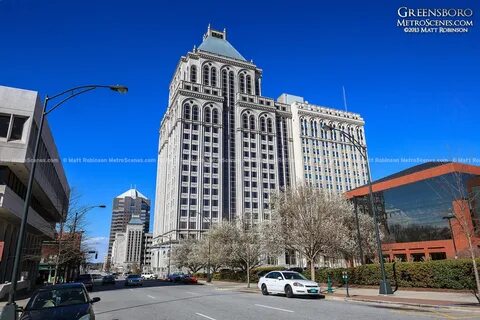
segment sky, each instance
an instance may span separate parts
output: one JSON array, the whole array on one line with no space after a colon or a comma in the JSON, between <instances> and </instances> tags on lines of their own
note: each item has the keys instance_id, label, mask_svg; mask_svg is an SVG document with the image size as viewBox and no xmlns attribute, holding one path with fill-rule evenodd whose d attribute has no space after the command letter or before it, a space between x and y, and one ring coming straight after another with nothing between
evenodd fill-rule
<instances>
[{"instance_id":1,"label":"sky","mask_svg":"<svg viewBox=\"0 0 480 320\"><path fill-rule=\"evenodd\" d=\"M227 28L227 39L242 55L263 69L262 94L276 99L283 92L302 96L313 104L344 109L342 87L345 87L348 111L360 113L364 119L373 178L377 179L430 159L449 159L480 165L479 103L480 99L480 31L478 25L461 34L410 34L397 27L397 9L402 6L414 8L472 8L476 24L480 7L477 1L338 1L326 3L319 1L153 1L128 1L0 0L0 85L36 90L43 97L82 84L123 84L129 87L129 93L123 96L107 90L97 90L68 102L50 115L48 120L64 165L69 183L85 205L106 204L107 208L90 210L87 227L88 241L100 251L100 261L106 251L113 198L134 186L152 200L152 223L155 188L159 124L167 106L169 82L180 57L200 44L209 23L216 29ZM76 158L99 159L117 158L144 159L144 163L93 163L71 161Z\"/></svg>"}]
</instances>

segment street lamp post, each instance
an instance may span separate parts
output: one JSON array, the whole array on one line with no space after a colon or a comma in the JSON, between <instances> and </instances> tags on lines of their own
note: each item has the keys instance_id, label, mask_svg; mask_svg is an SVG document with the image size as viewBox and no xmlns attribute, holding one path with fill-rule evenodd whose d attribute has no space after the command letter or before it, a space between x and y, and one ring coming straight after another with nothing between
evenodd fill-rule
<instances>
[{"instance_id":1,"label":"street lamp post","mask_svg":"<svg viewBox=\"0 0 480 320\"><path fill-rule=\"evenodd\" d=\"M32 163L30 169L21 222L16 246L14 263L12 273L11 286L7 305L4 307L1 319L16 319L17 315L17 307L15 301L15 295L17 286L19 270L23 246L30 203L35 172L38 159L39 148L41 140L42 131L45 119L48 114L53 111L65 102L77 96L98 88L107 88L120 93L125 93L129 90L127 87L119 85L86 85L72 88L50 97L48 95L45 99L42 111L32 158ZM49 101L60 97L64 97L59 102L49 109L47 109Z\"/></svg>"},{"instance_id":2,"label":"street lamp post","mask_svg":"<svg viewBox=\"0 0 480 320\"><path fill-rule=\"evenodd\" d=\"M457 218L453 215L449 215L451 216L445 216L441 218L447 220L448 220L450 230L453 243L455 255L455 259L459 258L458 257L456 244L455 239L453 232L452 224L451 223L451 219L453 219Z\"/></svg>"},{"instance_id":3,"label":"street lamp post","mask_svg":"<svg viewBox=\"0 0 480 320\"><path fill-rule=\"evenodd\" d=\"M357 232L358 246L361 263L363 266L365 263L365 258L363 252L362 240L361 235L359 222L358 211L358 201L356 197L353 198L354 202L354 206L356 225Z\"/></svg>"},{"instance_id":4,"label":"street lamp post","mask_svg":"<svg viewBox=\"0 0 480 320\"><path fill-rule=\"evenodd\" d=\"M208 249L207 266L207 283L209 283L212 281L211 266L211 241L209 236L207 240ZM207 219L209 224L209 230L211 229L212 225L212 220L211 216L207 217L202 217Z\"/></svg>"},{"instance_id":5,"label":"street lamp post","mask_svg":"<svg viewBox=\"0 0 480 320\"><path fill-rule=\"evenodd\" d=\"M372 214L374 219L376 240L377 248L377 253L380 261L381 277L382 278L380 284L379 293L384 295L389 294L394 294L386 278L386 274L381 244L380 233L377 214L375 208L373 196L373 191L371 178L371 174L368 156L367 151L367 147L356 140L352 135L334 127L329 125L323 124L322 128L329 131L337 131L350 141L355 148L359 151L361 155L364 159L366 163L368 173L367 176L367 181L369 192L369 199L370 211Z\"/></svg>"},{"instance_id":6,"label":"street lamp post","mask_svg":"<svg viewBox=\"0 0 480 320\"><path fill-rule=\"evenodd\" d=\"M168 260L168 264L167 277L171 276L170 275L171 269L171 259L172 243L172 236L170 233L169 238L169 243Z\"/></svg>"}]
</instances>

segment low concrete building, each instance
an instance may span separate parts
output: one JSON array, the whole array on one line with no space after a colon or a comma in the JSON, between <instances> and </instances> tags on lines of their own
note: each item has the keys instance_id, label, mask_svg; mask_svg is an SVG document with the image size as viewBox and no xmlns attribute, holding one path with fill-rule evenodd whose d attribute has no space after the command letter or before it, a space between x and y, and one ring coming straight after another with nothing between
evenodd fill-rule
<instances>
[{"instance_id":1,"label":"low concrete building","mask_svg":"<svg viewBox=\"0 0 480 320\"><path fill-rule=\"evenodd\" d=\"M0 283L11 281L16 246L20 224L35 141L42 110L42 105L38 92L0 86ZM46 120L42 133L39 154L40 163L38 163L36 171L24 245L23 257L20 267L21 275L32 283L36 280L41 253L42 241L54 239L54 225L63 219L68 209L70 188L51 132Z\"/></svg>"}]
</instances>

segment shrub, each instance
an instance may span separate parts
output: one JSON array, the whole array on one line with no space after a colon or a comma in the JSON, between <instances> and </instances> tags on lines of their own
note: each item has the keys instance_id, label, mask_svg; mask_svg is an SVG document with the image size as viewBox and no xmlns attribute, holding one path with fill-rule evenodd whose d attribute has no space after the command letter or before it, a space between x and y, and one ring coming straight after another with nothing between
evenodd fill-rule
<instances>
[{"instance_id":1,"label":"shrub","mask_svg":"<svg viewBox=\"0 0 480 320\"><path fill-rule=\"evenodd\" d=\"M473 289L475 286L475 282L471 260L466 259L460 260L441 260L421 262L402 262L396 264L397 280L399 287L434 288L457 289ZM378 285L381 276L379 264L369 264L351 268L322 268L317 270L316 275L316 280L323 283L327 282L328 275L330 275L333 285L340 286L344 284L342 276L343 271L347 271L349 276L349 283L359 285ZM393 286L395 282L393 274L393 263L386 263L385 268L388 279ZM480 263L480 258L477 263Z\"/></svg>"}]
</instances>

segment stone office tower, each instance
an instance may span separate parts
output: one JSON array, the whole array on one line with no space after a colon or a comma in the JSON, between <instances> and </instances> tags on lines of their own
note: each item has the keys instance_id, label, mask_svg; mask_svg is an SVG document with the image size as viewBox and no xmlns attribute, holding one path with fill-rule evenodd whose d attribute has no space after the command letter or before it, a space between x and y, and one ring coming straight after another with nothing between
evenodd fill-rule
<instances>
[{"instance_id":1,"label":"stone office tower","mask_svg":"<svg viewBox=\"0 0 480 320\"><path fill-rule=\"evenodd\" d=\"M338 135L333 135L321 129L321 124L325 122L355 132L364 142L363 121L360 115L308 104L300 97L284 94L278 100L262 96L262 70L242 56L227 40L227 31L217 31L209 27L200 46L180 58L170 84L168 106L160 126L152 261L153 271L164 272L169 244L188 237L198 237L214 223L224 220L241 219L255 223L270 218L270 198L273 192L298 183L308 183L316 187L341 191L353 188L365 182L365 173L363 161L353 148Z\"/></svg>"},{"instance_id":2,"label":"stone office tower","mask_svg":"<svg viewBox=\"0 0 480 320\"><path fill-rule=\"evenodd\" d=\"M149 232L150 214L150 200L141 193L136 188L132 188L113 199L113 204L111 225L110 232L108 252L106 262L107 269L110 266L112 254L112 247L115 240L116 233L121 233L126 232L127 224L132 220L132 216L136 216L136 220L143 222L143 232L145 233Z\"/></svg>"}]
</instances>

